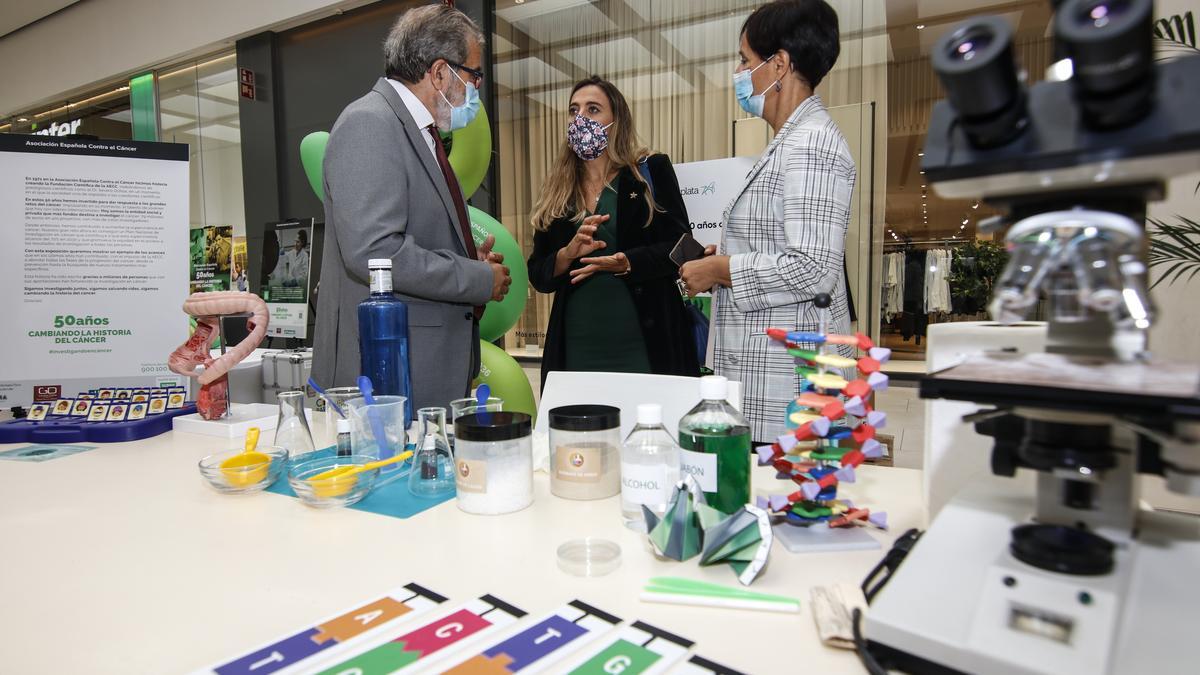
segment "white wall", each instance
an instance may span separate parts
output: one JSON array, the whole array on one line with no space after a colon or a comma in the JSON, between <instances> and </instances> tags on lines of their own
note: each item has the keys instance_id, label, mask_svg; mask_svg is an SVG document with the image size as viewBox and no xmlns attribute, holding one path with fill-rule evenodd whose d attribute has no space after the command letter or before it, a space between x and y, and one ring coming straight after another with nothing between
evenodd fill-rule
<instances>
[{"instance_id":1,"label":"white wall","mask_svg":"<svg viewBox=\"0 0 1200 675\"><path fill-rule=\"evenodd\" d=\"M182 0L87 0L0 38L0 73L0 117L5 117L82 92L97 85L188 57L231 46L235 40L268 29L278 29L300 24L373 2L369 0L209 0L198 2Z\"/></svg>"}]
</instances>

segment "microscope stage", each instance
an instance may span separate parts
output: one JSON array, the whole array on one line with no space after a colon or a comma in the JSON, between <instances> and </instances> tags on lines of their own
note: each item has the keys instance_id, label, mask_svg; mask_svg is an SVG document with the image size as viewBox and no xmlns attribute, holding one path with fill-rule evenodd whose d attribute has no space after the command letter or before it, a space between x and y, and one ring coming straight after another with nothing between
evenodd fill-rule
<instances>
[{"instance_id":1,"label":"microscope stage","mask_svg":"<svg viewBox=\"0 0 1200 675\"><path fill-rule=\"evenodd\" d=\"M1092 357L1077 357L1054 353L1028 353L987 352L969 357L958 364L933 373L920 381L921 398L940 398L988 403L1004 407L1018 406L1104 412L1125 416L1200 415L1200 364L1173 362L1123 362Z\"/></svg>"}]
</instances>

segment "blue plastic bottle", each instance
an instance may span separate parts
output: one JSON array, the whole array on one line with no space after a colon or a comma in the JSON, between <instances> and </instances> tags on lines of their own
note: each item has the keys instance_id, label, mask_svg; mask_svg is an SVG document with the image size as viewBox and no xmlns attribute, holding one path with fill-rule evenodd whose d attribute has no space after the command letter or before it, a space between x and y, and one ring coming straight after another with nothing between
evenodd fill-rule
<instances>
[{"instance_id":1,"label":"blue plastic bottle","mask_svg":"<svg viewBox=\"0 0 1200 675\"><path fill-rule=\"evenodd\" d=\"M407 305L394 296L392 289L391 259L371 259L369 263L371 295L358 305L359 341L361 360L361 374L368 376L373 383L375 395L394 395L406 397L404 420L406 429L412 422L412 391L408 349L409 341Z\"/></svg>"}]
</instances>

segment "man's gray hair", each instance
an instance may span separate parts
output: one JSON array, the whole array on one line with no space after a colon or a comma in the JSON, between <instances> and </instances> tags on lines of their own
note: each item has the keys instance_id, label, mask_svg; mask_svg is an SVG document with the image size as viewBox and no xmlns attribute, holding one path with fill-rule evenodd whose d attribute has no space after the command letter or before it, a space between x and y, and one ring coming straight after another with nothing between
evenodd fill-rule
<instances>
[{"instance_id":1,"label":"man's gray hair","mask_svg":"<svg viewBox=\"0 0 1200 675\"><path fill-rule=\"evenodd\" d=\"M399 17L384 42L384 51L387 76L411 83L419 82L436 59L443 59L462 65L467 58L471 39L477 41L482 49L485 36L475 23L459 10L438 3L410 9Z\"/></svg>"}]
</instances>

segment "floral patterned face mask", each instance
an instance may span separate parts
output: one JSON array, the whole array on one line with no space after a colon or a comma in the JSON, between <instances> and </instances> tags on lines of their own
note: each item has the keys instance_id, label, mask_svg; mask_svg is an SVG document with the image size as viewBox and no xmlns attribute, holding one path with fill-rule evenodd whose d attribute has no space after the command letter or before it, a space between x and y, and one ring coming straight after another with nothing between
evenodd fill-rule
<instances>
[{"instance_id":1,"label":"floral patterned face mask","mask_svg":"<svg viewBox=\"0 0 1200 675\"><path fill-rule=\"evenodd\" d=\"M568 124L567 133L567 142L574 152L584 161L591 161L599 157L606 150L608 143L607 129L613 124L603 125L576 112L575 118Z\"/></svg>"}]
</instances>

